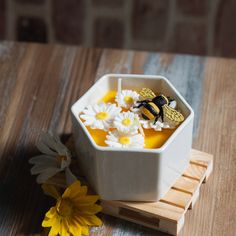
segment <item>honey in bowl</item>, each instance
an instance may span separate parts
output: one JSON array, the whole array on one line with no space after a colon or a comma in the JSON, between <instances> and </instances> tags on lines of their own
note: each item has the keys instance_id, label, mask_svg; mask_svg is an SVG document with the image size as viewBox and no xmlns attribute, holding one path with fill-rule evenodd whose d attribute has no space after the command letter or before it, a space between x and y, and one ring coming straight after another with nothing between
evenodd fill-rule
<instances>
[{"instance_id":1,"label":"honey in bowl","mask_svg":"<svg viewBox=\"0 0 236 236\"><path fill-rule=\"evenodd\" d=\"M144 135L144 148L150 149L154 149L159 148L166 142L168 138L172 135L176 128L171 128L173 129L163 129L160 131L156 131L153 129L143 129ZM108 146L105 141L109 131L113 131L114 129L115 128L111 128L107 131L100 129L93 129L89 126L86 126L86 127L96 144L100 146ZM109 91L97 102L99 103L103 102L104 103L111 103L116 104L115 98L117 94L117 91ZM123 112L127 112L128 110L129 109L123 108L122 109Z\"/></svg>"}]
</instances>

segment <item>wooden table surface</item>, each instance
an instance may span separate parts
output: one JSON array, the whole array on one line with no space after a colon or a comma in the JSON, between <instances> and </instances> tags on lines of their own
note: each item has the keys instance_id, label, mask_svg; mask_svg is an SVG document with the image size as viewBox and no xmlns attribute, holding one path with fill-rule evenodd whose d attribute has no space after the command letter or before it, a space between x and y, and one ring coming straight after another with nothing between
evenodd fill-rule
<instances>
[{"instance_id":1,"label":"wooden table surface","mask_svg":"<svg viewBox=\"0 0 236 236\"><path fill-rule=\"evenodd\" d=\"M38 138L41 130L49 130L65 135L71 133L71 126L70 107L94 82L97 78L107 73L115 73L160 74L166 76L176 87L193 107L196 116L194 131L193 147L214 154L214 171L207 184L202 186L200 197L194 209L187 213L185 225L180 235L199 236L197 235L231 236L235 235L236 229L236 111L236 60L231 59L195 57L195 56L145 52L99 49L90 49L53 45L23 44L4 42L0 44L0 190L0 236L42 234L41 222L45 213L52 203L43 193L30 174L29 158L38 153L34 145ZM108 216L102 216L104 223L103 227L91 229L91 235L164 235L165 234L137 225Z\"/></svg>"}]
</instances>

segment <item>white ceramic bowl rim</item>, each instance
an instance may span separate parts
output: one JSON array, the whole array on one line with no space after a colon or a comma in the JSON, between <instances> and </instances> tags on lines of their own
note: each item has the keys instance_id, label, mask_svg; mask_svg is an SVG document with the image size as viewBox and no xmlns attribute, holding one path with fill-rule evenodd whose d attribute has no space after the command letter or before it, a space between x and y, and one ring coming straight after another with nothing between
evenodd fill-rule
<instances>
[{"instance_id":1,"label":"white ceramic bowl rim","mask_svg":"<svg viewBox=\"0 0 236 236\"><path fill-rule=\"evenodd\" d=\"M76 104L78 101L73 104L71 108L71 111L81 126L83 130L86 134L92 144L94 148L100 151L107 151L136 152L160 153L164 151L169 144L170 144L186 125L188 121L192 119L194 115L194 113L191 107L186 101L183 97L175 88L165 77L160 75L130 74L106 74L103 76L94 83L81 98L94 87L97 82L105 78L106 77L116 77L123 78L127 77L138 78L142 78L146 77L149 79L161 79L165 81L168 85L174 92L188 109L191 112L188 116L179 126L166 141L160 148L153 149L137 148L122 148L114 147L100 146L96 144L86 127L79 117L79 116L80 115L76 114L74 107L75 108Z\"/></svg>"}]
</instances>

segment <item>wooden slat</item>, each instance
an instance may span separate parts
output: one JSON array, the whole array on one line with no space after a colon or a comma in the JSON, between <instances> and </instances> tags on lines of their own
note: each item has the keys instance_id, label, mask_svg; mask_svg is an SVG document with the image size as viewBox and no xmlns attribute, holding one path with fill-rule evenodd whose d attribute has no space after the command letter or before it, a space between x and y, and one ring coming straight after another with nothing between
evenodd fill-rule
<instances>
[{"instance_id":1,"label":"wooden slat","mask_svg":"<svg viewBox=\"0 0 236 236\"><path fill-rule=\"evenodd\" d=\"M191 202L188 209L192 209L197 201L199 197L200 193L200 186L199 186L192 196Z\"/></svg>"},{"instance_id":2,"label":"wooden slat","mask_svg":"<svg viewBox=\"0 0 236 236\"><path fill-rule=\"evenodd\" d=\"M177 190L173 189L170 189L164 197L159 201L163 202L185 209L187 209L189 206L191 202L192 194L191 194Z\"/></svg>"},{"instance_id":3,"label":"wooden slat","mask_svg":"<svg viewBox=\"0 0 236 236\"><path fill-rule=\"evenodd\" d=\"M191 178L200 182L204 177L205 171L206 173L206 168L195 164L190 163L187 169L186 170L185 172L184 170L183 176L190 178Z\"/></svg>"},{"instance_id":4,"label":"wooden slat","mask_svg":"<svg viewBox=\"0 0 236 236\"><path fill-rule=\"evenodd\" d=\"M135 223L143 225L147 227L174 235L179 232L182 227L184 223L184 214L181 213L180 209L164 203L159 202L154 204L150 203L146 205L144 210L143 207L140 210L139 206L143 205L143 204L131 202L126 206L118 203L114 205L114 202L102 201L101 203L103 207L103 213L107 214ZM169 210L169 216L173 217L177 212L178 217L181 216L177 221L168 219L157 214L158 211L160 214L163 208L165 216Z\"/></svg>"},{"instance_id":5,"label":"wooden slat","mask_svg":"<svg viewBox=\"0 0 236 236\"><path fill-rule=\"evenodd\" d=\"M153 217L153 216L157 216L163 219L166 219L177 222L181 218L184 211L184 210L178 207L174 206L161 202L146 202L145 204L142 202L133 202L113 201L108 201L102 200L102 204L105 205L111 205L114 207L121 208L126 208L132 210L136 212L143 212L146 214L148 214Z\"/></svg>"},{"instance_id":6,"label":"wooden slat","mask_svg":"<svg viewBox=\"0 0 236 236\"><path fill-rule=\"evenodd\" d=\"M172 188L175 189L180 190L187 193L192 194L195 192L199 185L199 181L191 179L187 177L183 176L181 176L176 182L173 186Z\"/></svg>"},{"instance_id":7,"label":"wooden slat","mask_svg":"<svg viewBox=\"0 0 236 236\"><path fill-rule=\"evenodd\" d=\"M191 158L190 162L193 164L203 165L202 166L204 167L208 167L211 162L212 164L212 160L213 156L211 154L207 153L194 149L192 149L191 152Z\"/></svg>"}]
</instances>

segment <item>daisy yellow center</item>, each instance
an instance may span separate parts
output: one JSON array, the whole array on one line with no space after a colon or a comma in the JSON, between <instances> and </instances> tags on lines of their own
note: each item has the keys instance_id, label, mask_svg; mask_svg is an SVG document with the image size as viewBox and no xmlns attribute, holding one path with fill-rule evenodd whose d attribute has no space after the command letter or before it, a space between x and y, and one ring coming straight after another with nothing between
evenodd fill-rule
<instances>
[{"instance_id":1,"label":"daisy yellow center","mask_svg":"<svg viewBox=\"0 0 236 236\"><path fill-rule=\"evenodd\" d=\"M132 120L130 118L126 118L122 120L122 124L126 126L128 126L132 124Z\"/></svg>"},{"instance_id":2,"label":"daisy yellow center","mask_svg":"<svg viewBox=\"0 0 236 236\"><path fill-rule=\"evenodd\" d=\"M124 145L126 145L130 144L130 138L126 136L123 136L119 138L119 142Z\"/></svg>"},{"instance_id":3,"label":"daisy yellow center","mask_svg":"<svg viewBox=\"0 0 236 236\"><path fill-rule=\"evenodd\" d=\"M130 104L134 102L133 98L130 96L125 96L124 99L125 102Z\"/></svg>"},{"instance_id":4,"label":"daisy yellow center","mask_svg":"<svg viewBox=\"0 0 236 236\"><path fill-rule=\"evenodd\" d=\"M72 215L74 210L74 206L70 199L65 199L61 198L63 199L58 200L56 208L57 208L57 211L60 216L64 217L68 217Z\"/></svg>"},{"instance_id":5,"label":"daisy yellow center","mask_svg":"<svg viewBox=\"0 0 236 236\"><path fill-rule=\"evenodd\" d=\"M109 118L109 113L105 112L99 112L96 114L96 118L99 120L105 120Z\"/></svg>"},{"instance_id":6,"label":"daisy yellow center","mask_svg":"<svg viewBox=\"0 0 236 236\"><path fill-rule=\"evenodd\" d=\"M58 156L57 159L60 164L62 161L67 161L67 157L65 156Z\"/></svg>"}]
</instances>

